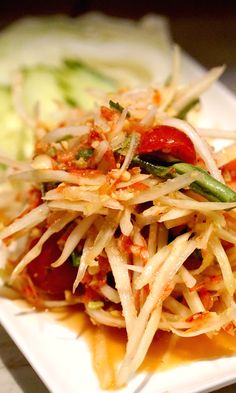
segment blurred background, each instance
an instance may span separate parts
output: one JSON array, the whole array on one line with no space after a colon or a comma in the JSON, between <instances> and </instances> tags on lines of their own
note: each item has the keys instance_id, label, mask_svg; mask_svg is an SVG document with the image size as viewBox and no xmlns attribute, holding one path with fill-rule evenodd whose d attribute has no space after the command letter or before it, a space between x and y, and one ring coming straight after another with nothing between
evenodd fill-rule
<instances>
[{"instance_id":1,"label":"blurred background","mask_svg":"<svg viewBox=\"0 0 236 393\"><path fill-rule=\"evenodd\" d=\"M89 11L97 10L105 13L111 15L136 19L140 18L144 14L152 12L164 15L168 18L173 38L182 47L191 55L206 67L209 68L223 63L227 65L227 70L222 80L231 89L236 93L236 2L229 0L222 1L202 0L195 1L175 0L168 1L164 0L137 0L133 2L126 2L115 0L50 0L39 2L31 0L23 0L19 1L10 0L0 2L0 27L3 28L13 21L27 15L41 15L63 13L73 17Z\"/></svg>"}]
</instances>

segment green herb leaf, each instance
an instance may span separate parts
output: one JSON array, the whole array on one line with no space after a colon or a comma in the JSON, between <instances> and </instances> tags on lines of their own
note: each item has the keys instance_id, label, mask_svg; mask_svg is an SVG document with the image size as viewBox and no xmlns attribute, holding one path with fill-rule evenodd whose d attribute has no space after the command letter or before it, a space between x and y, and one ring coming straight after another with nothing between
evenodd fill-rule
<instances>
[{"instance_id":1,"label":"green herb leaf","mask_svg":"<svg viewBox=\"0 0 236 393\"><path fill-rule=\"evenodd\" d=\"M196 105L200 103L200 101L197 97L197 99L195 99L188 103L185 107L180 110L176 116L178 118L183 120L187 118L186 117L189 111L195 107Z\"/></svg>"},{"instance_id":2,"label":"green herb leaf","mask_svg":"<svg viewBox=\"0 0 236 393\"><path fill-rule=\"evenodd\" d=\"M51 157L54 157L56 155L57 151L55 147L53 146L52 146L47 150L47 154Z\"/></svg>"},{"instance_id":3,"label":"green herb leaf","mask_svg":"<svg viewBox=\"0 0 236 393\"><path fill-rule=\"evenodd\" d=\"M90 310L96 310L100 309L104 306L104 302L102 301L89 301L87 305Z\"/></svg>"},{"instance_id":4,"label":"green herb leaf","mask_svg":"<svg viewBox=\"0 0 236 393\"><path fill-rule=\"evenodd\" d=\"M68 96L66 96L65 99L66 103L73 108L77 107L78 105L77 101L72 97Z\"/></svg>"},{"instance_id":5,"label":"green herb leaf","mask_svg":"<svg viewBox=\"0 0 236 393\"><path fill-rule=\"evenodd\" d=\"M115 110L121 113L122 113L124 109L118 102L113 102L115 101L110 100L109 103L110 108ZM126 118L127 117L128 119L131 115L130 112L127 112Z\"/></svg>"},{"instance_id":6,"label":"green herb leaf","mask_svg":"<svg viewBox=\"0 0 236 393\"><path fill-rule=\"evenodd\" d=\"M7 167L8 166L2 163L0 163L0 172L2 170L6 170Z\"/></svg>"},{"instance_id":7,"label":"green herb leaf","mask_svg":"<svg viewBox=\"0 0 236 393\"><path fill-rule=\"evenodd\" d=\"M126 136L122 144L119 148L115 150L115 154L116 153L123 155L127 155L126 154L130 145L131 137L129 134L128 136Z\"/></svg>"},{"instance_id":8,"label":"green herb leaf","mask_svg":"<svg viewBox=\"0 0 236 393\"><path fill-rule=\"evenodd\" d=\"M76 59L64 59L64 65L70 69L73 70L78 70L79 68L83 68L84 66L84 64L80 61Z\"/></svg>"},{"instance_id":9,"label":"green herb leaf","mask_svg":"<svg viewBox=\"0 0 236 393\"><path fill-rule=\"evenodd\" d=\"M73 267L79 267L81 259L81 254L80 254L76 252L72 252L71 256L71 260Z\"/></svg>"},{"instance_id":10,"label":"green herb leaf","mask_svg":"<svg viewBox=\"0 0 236 393\"><path fill-rule=\"evenodd\" d=\"M76 159L78 159L82 158L87 159L91 157L92 157L93 153L94 153L94 149L90 148L86 149L84 149L79 151L76 155Z\"/></svg>"}]
</instances>

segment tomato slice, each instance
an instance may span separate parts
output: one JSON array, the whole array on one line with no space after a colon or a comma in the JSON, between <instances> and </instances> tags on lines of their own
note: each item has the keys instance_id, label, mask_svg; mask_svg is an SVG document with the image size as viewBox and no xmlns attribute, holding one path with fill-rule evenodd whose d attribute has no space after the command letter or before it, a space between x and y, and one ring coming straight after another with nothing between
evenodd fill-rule
<instances>
[{"instance_id":1,"label":"tomato slice","mask_svg":"<svg viewBox=\"0 0 236 393\"><path fill-rule=\"evenodd\" d=\"M46 293L56 298L62 298L65 290L71 290L77 273L77 268L73 267L69 260L59 267L55 268L51 267L51 264L58 259L61 253L57 243L59 239L61 234L53 234L44 244L41 251L40 255L33 260L27 267L27 272L31 278L35 286L42 290Z\"/></svg>"},{"instance_id":2,"label":"tomato slice","mask_svg":"<svg viewBox=\"0 0 236 393\"><path fill-rule=\"evenodd\" d=\"M196 161L196 153L192 141L181 131L173 127L162 125L152 128L149 132L149 130L142 134L138 150L140 154L154 153L159 151L163 153L168 154L177 158L184 162L194 164Z\"/></svg>"},{"instance_id":3,"label":"tomato slice","mask_svg":"<svg viewBox=\"0 0 236 393\"><path fill-rule=\"evenodd\" d=\"M223 174L227 172L230 174L231 180L236 181L236 159L233 160L226 164L221 168L223 173Z\"/></svg>"},{"instance_id":4,"label":"tomato slice","mask_svg":"<svg viewBox=\"0 0 236 393\"><path fill-rule=\"evenodd\" d=\"M236 190L236 159L233 160L226 164L221 168L224 179L225 178L227 185L233 189L234 190Z\"/></svg>"}]
</instances>

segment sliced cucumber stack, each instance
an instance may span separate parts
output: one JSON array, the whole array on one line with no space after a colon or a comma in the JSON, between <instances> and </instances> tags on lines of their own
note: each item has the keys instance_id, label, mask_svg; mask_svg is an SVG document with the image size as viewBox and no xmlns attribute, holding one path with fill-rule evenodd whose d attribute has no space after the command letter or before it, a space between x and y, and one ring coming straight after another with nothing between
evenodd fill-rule
<instances>
[{"instance_id":1,"label":"sliced cucumber stack","mask_svg":"<svg viewBox=\"0 0 236 393\"><path fill-rule=\"evenodd\" d=\"M22 121L15 111L12 102L12 97L11 88L4 86L0 86L0 153L8 156L12 158L22 159L28 157L32 154L33 139L31 131L29 129Z\"/></svg>"},{"instance_id":2,"label":"sliced cucumber stack","mask_svg":"<svg viewBox=\"0 0 236 393\"><path fill-rule=\"evenodd\" d=\"M70 105L74 106L78 106L83 109L92 109L96 103L97 100L95 96L92 91L98 89L106 92L113 91L118 87L115 81L98 72L94 69L77 60L71 60L67 59L69 60L65 60L63 66L58 74L58 80L61 87L64 93L64 97L65 101Z\"/></svg>"},{"instance_id":3,"label":"sliced cucumber stack","mask_svg":"<svg viewBox=\"0 0 236 393\"><path fill-rule=\"evenodd\" d=\"M49 128L57 125L59 121L60 107L60 103L63 103L65 107L78 107L82 109L91 109L96 105L97 99L91 92L95 89L106 92L117 90L118 86L116 82L100 73L94 69L77 60L68 59L63 61L61 65L56 67L41 65L25 68L21 70L22 80L22 104L26 112L29 116L33 116L37 106L40 121L47 124ZM0 86L0 150L13 158L23 159L31 156L33 148L33 137L29 129L22 120L14 108L12 101L12 89L8 86Z\"/></svg>"},{"instance_id":4,"label":"sliced cucumber stack","mask_svg":"<svg viewBox=\"0 0 236 393\"><path fill-rule=\"evenodd\" d=\"M37 104L38 105L39 113L39 118L44 122L50 122L55 111L58 111L58 103L64 101L64 96L62 91L58 83L56 75L57 75L57 70L54 68L41 65L43 66L37 66L25 69L22 70L23 82L22 90L23 96L23 101L26 110L31 116Z\"/></svg>"}]
</instances>

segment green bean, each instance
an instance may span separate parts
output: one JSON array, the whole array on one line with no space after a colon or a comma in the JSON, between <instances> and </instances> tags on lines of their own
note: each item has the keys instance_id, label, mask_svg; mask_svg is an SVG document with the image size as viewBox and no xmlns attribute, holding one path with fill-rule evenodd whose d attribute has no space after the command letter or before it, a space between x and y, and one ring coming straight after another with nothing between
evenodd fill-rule
<instances>
[{"instance_id":1,"label":"green bean","mask_svg":"<svg viewBox=\"0 0 236 393\"><path fill-rule=\"evenodd\" d=\"M205 197L208 201L231 202L236 202L236 193L230 188L224 184L218 181L201 168L190 164L184 163L176 163L172 165L167 167L154 164L140 158L137 156L133 159L133 163L139 166L144 169L149 173L155 176L167 179L168 178L172 178L189 172L192 173L197 172L198 176L199 175L195 181L188 186L195 192Z\"/></svg>"}]
</instances>

